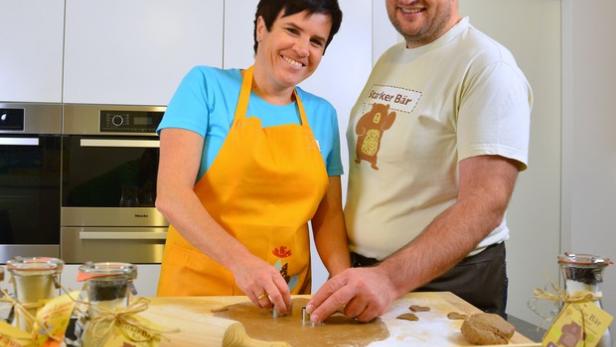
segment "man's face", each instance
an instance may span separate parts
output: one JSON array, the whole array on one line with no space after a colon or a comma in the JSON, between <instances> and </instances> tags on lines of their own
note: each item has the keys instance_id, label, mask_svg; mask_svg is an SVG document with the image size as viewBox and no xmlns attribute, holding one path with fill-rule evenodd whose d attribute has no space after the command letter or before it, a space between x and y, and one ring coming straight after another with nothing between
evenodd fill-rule
<instances>
[{"instance_id":1,"label":"man's face","mask_svg":"<svg viewBox=\"0 0 616 347\"><path fill-rule=\"evenodd\" d=\"M389 18L395 28L405 39L409 48L417 47L431 42L437 39L454 25L459 19L457 7L457 0L386 0L386 5Z\"/></svg>"}]
</instances>

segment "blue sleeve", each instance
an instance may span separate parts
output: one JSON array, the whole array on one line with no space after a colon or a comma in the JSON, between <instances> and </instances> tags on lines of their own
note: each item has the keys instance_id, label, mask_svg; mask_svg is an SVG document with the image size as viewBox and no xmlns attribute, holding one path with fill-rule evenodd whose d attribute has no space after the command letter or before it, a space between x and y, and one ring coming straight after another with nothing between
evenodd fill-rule
<instances>
[{"instance_id":1,"label":"blue sleeve","mask_svg":"<svg viewBox=\"0 0 616 347\"><path fill-rule=\"evenodd\" d=\"M331 110L331 114L329 118L330 123L331 135L330 133L331 141L331 148L326 158L326 165L328 176L341 176L343 173L343 167L341 162L340 145L340 138L338 124L337 114L333 106L329 105Z\"/></svg>"},{"instance_id":2,"label":"blue sleeve","mask_svg":"<svg viewBox=\"0 0 616 347\"><path fill-rule=\"evenodd\" d=\"M209 123L209 118L212 107L212 98L208 96L207 73L206 67L195 67L188 72L181 82L169 104L162 120L157 130L158 134L162 129L169 128L178 128L192 131L204 137L206 135Z\"/></svg>"}]
</instances>

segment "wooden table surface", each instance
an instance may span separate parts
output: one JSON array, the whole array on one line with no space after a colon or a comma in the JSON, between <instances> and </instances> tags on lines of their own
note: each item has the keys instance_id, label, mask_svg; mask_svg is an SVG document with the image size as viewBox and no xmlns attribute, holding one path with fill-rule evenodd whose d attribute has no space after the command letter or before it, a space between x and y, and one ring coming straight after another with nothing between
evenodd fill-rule
<instances>
[{"instance_id":1,"label":"wooden table surface","mask_svg":"<svg viewBox=\"0 0 616 347\"><path fill-rule=\"evenodd\" d=\"M410 293L394 302L390 310L375 322L364 324L352 321L326 323L316 327L302 326L298 307L294 307L294 313L292 317L273 318L268 310L260 310L250 303L246 297L160 297L152 298L150 308L142 315L169 328L178 328L179 332L168 334L168 340L163 342L160 346L231 346L217 337L209 339L207 335L222 335L227 328L229 319L239 320L249 336L264 341L285 341L293 347L312 346L355 346L359 347L432 346L444 347L471 346L460 333L461 320L451 320L446 317L451 311L469 315L481 311L449 292L417 292ZM415 312L419 321L409 321L397 319L400 314L410 312L409 305L418 305L430 307L430 312ZM516 332L508 346L524 347L539 346L541 345ZM293 301L304 305L310 296L294 296ZM275 346L270 343L257 346Z\"/></svg>"}]
</instances>

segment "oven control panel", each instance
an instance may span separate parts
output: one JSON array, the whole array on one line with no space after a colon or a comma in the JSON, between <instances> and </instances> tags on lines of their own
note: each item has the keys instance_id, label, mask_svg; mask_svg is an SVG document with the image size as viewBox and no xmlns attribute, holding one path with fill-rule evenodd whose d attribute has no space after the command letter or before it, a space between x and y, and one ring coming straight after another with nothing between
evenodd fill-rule
<instances>
[{"instance_id":1,"label":"oven control panel","mask_svg":"<svg viewBox=\"0 0 616 347\"><path fill-rule=\"evenodd\" d=\"M107 110L100 110L100 132L107 132L134 133L155 133L156 130L163 116L164 112L143 111L129 111Z\"/></svg>"},{"instance_id":2,"label":"oven control panel","mask_svg":"<svg viewBox=\"0 0 616 347\"><path fill-rule=\"evenodd\" d=\"M13 131L24 131L24 109L6 108L0 108L0 130Z\"/></svg>"}]
</instances>

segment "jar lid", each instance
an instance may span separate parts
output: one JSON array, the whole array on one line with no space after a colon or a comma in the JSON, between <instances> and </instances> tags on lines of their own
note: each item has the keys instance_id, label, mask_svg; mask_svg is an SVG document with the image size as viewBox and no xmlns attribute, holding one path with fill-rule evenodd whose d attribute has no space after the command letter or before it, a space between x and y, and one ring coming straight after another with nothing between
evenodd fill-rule
<instances>
[{"instance_id":1,"label":"jar lid","mask_svg":"<svg viewBox=\"0 0 616 347\"><path fill-rule=\"evenodd\" d=\"M614 263L608 258L604 258L588 254L580 254L565 252L564 255L558 256L558 264L564 264L584 266L605 267Z\"/></svg>"},{"instance_id":2,"label":"jar lid","mask_svg":"<svg viewBox=\"0 0 616 347\"><path fill-rule=\"evenodd\" d=\"M43 257L23 257L17 256L6 262L7 269L10 271L53 271L59 273L63 270L64 263L62 260L57 258Z\"/></svg>"},{"instance_id":3,"label":"jar lid","mask_svg":"<svg viewBox=\"0 0 616 347\"><path fill-rule=\"evenodd\" d=\"M92 279L92 278L120 276L125 277L130 280L134 280L137 276L137 267L134 265L129 263L111 262L88 262L78 267L79 269L77 281L86 281Z\"/></svg>"}]
</instances>

